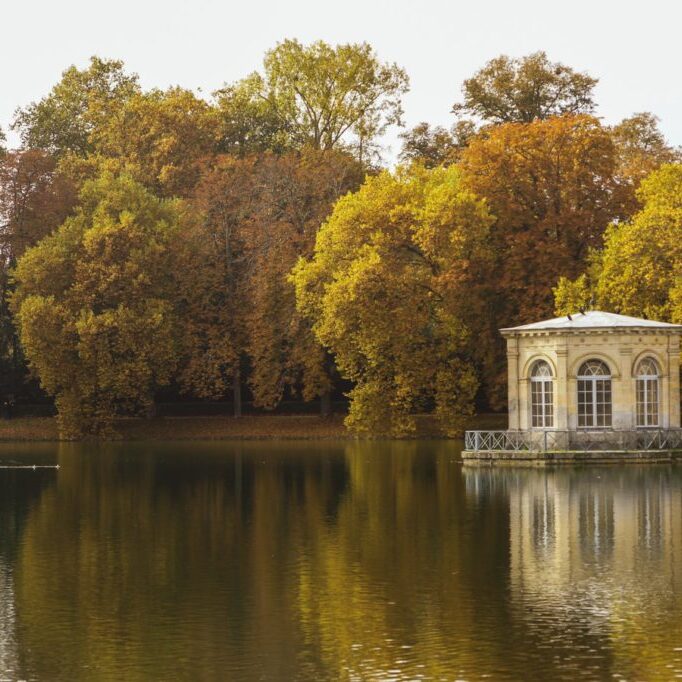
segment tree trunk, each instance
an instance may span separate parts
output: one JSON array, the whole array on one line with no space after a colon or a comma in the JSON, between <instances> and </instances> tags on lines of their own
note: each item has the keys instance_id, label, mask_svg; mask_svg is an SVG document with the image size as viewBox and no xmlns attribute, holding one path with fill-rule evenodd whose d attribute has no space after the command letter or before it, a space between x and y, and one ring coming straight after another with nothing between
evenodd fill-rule
<instances>
[{"instance_id":1,"label":"tree trunk","mask_svg":"<svg viewBox=\"0 0 682 682\"><path fill-rule=\"evenodd\" d=\"M320 397L320 412L322 417L327 417L331 416L331 390L326 390Z\"/></svg>"},{"instance_id":2,"label":"tree trunk","mask_svg":"<svg viewBox=\"0 0 682 682\"><path fill-rule=\"evenodd\" d=\"M242 406L241 383L241 373L239 367L235 371L233 379L233 395L234 417L238 418L242 416Z\"/></svg>"}]
</instances>

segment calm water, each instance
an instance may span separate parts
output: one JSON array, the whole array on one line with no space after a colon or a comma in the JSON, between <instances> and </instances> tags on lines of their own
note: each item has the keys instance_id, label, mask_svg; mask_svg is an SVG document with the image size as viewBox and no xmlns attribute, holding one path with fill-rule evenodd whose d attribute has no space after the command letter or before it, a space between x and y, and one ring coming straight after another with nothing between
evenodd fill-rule
<instances>
[{"instance_id":1,"label":"calm water","mask_svg":"<svg viewBox=\"0 0 682 682\"><path fill-rule=\"evenodd\" d=\"M608 468L462 470L454 443L190 444L90 446L2 446L0 465L60 463L59 471L0 469L0 679L73 680L570 680L668 680L682 676L682 467L633 465Z\"/></svg>"}]
</instances>

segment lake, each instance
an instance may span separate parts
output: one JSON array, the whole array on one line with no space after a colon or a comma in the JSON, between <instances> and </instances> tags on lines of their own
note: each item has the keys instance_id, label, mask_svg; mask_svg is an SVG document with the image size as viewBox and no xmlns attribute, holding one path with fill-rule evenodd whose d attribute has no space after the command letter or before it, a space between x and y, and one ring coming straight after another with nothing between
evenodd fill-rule
<instances>
[{"instance_id":1,"label":"lake","mask_svg":"<svg viewBox=\"0 0 682 682\"><path fill-rule=\"evenodd\" d=\"M572 680L670 680L682 676L682 465L615 465L611 468L463 469L457 442L318 442L257 442L1 445L0 466L59 464L60 469L0 469L0 680Z\"/></svg>"}]
</instances>

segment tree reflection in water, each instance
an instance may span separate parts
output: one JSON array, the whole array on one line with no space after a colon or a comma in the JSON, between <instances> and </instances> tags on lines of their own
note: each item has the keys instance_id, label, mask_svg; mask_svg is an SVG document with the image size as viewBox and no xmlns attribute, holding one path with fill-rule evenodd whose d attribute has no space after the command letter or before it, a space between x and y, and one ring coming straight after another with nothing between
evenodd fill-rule
<instances>
[{"instance_id":1,"label":"tree reflection in water","mask_svg":"<svg viewBox=\"0 0 682 682\"><path fill-rule=\"evenodd\" d=\"M235 443L155 445L59 446L60 471L28 479L30 487L0 501L1 510L16 519L13 543L3 542L0 558L11 574L12 615L0 610L0 642L11 641L11 665L26 679L213 679L266 680L493 678L576 679L621 674L628 678L668 679L681 632L677 570L682 536L682 479L672 467L539 470L462 470L452 442L374 443Z\"/></svg>"}]
</instances>

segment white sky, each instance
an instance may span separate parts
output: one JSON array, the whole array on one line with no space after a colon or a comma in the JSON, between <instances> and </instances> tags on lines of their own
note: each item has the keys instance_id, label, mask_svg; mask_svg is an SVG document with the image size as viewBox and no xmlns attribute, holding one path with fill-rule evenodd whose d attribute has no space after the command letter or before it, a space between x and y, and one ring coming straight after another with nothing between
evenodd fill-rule
<instances>
[{"instance_id":1,"label":"white sky","mask_svg":"<svg viewBox=\"0 0 682 682\"><path fill-rule=\"evenodd\" d=\"M517 57L543 48L551 58L601 79L596 91L600 116L609 124L638 111L651 111L660 117L663 130L672 144L682 145L682 97L681 78L682 2L678 0L487 0L345 0L341 3L322 0L133 0L26 0L18 2L0 2L0 125L6 132L15 109L45 95L69 65L85 66L91 55L123 59L129 70L139 73L143 87L179 85L207 93L260 67L263 53L283 38L296 38L305 43L320 39L331 43L368 41L383 60L396 62L406 69L411 79L411 90L403 102L408 127L422 120L445 125L452 123L451 105L458 99L462 82L491 58L503 53ZM385 142L393 148L386 156L388 161L400 150L395 132Z\"/></svg>"}]
</instances>

